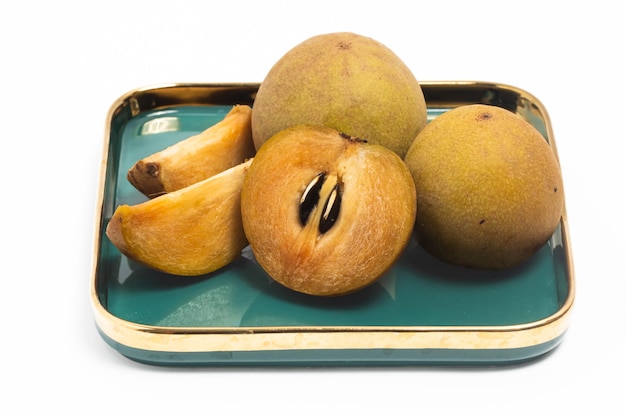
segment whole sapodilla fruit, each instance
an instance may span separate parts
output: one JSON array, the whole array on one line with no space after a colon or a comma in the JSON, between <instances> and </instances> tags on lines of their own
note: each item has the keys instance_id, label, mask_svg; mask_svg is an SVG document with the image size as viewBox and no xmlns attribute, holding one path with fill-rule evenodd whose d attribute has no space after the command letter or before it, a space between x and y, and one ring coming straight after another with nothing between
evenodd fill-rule
<instances>
[{"instance_id":1,"label":"whole sapodilla fruit","mask_svg":"<svg viewBox=\"0 0 626 417\"><path fill-rule=\"evenodd\" d=\"M274 136L258 151L249 168L243 183L241 197L241 209L244 231L257 261L274 280L295 291L313 295L330 296L351 293L373 283L392 266L406 246L413 232L416 208L415 188L408 168L397 154L382 146L370 144L323 126L300 125L282 131Z\"/></svg>"},{"instance_id":2,"label":"whole sapodilla fruit","mask_svg":"<svg viewBox=\"0 0 626 417\"><path fill-rule=\"evenodd\" d=\"M501 269L517 265L529 258L546 243L560 222L564 207L564 193L560 168L555 154L545 139L530 123L513 113L500 107L478 104L462 106L451 110L434 119L418 136L410 148L405 159L414 179L419 207L416 219L416 233L419 244L430 253L443 260L457 265L490 269Z\"/></svg>"},{"instance_id":3,"label":"whole sapodilla fruit","mask_svg":"<svg viewBox=\"0 0 626 417\"><path fill-rule=\"evenodd\" d=\"M275 63L258 89L254 103L252 118L252 132L256 150L272 136L282 130L300 124L324 125L354 137L365 139L370 143L386 146L402 157L416 136L426 124L427 113L423 90L412 72L395 53L374 39L352 33L339 32L314 36L294 47Z\"/></svg>"}]
</instances>

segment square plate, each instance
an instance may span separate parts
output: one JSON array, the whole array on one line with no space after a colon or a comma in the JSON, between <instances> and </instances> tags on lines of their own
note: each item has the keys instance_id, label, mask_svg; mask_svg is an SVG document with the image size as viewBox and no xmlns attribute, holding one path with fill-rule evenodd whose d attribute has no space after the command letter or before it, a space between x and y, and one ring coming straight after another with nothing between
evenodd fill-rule
<instances>
[{"instance_id":1,"label":"square plate","mask_svg":"<svg viewBox=\"0 0 626 417\"><path fill-rule=\"evenodd\" d=\"M147 199L127 182L125 175L134 162L219 122L234 104L252 104L259 84L243 84L173 84L133 90L118 99L110 108L106 127L99 189L90 295L97 329L105 341L122 355L146 364L187 366L363 366L478 365L511 364L539 357L558 345L567 329L574 298L574 272L565 213L553 236L536 255L519 267L503 271L472 270L442 263L426 253L413 241L393 268L374 285L351 295L333 298L314 297L293 292L270 280L246 248L238 260L215 273L194 278L171 276L140 265L122 255L105 236L106 226L118 204L136 204ZM421 82L428 106L429 120L457 106L476 103L496 105L519 114L539 130L557 154L547 111L535 97L520 88L495 83L452 81L448 82Z\"/></svg>"}]
</instances>

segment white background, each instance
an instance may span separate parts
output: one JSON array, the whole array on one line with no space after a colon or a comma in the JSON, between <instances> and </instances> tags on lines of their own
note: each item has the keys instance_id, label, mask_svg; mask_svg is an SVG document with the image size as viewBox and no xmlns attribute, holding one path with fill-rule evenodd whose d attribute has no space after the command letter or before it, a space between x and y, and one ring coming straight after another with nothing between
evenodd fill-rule
<instances>
[{"instance_id":1,"label":"white background","mask_svg":"<svg viewBox=\"0 0 626 417\"><path fill-rule=\"evenodd\" d=\"M15 410L5 415L49 415L57 411L82 415L277 415L325 414L446 415L548 415L587 411L599 415L624 415L624 309L625 300L624 185L624 38L622 14L611 2L489 1L295 1L138 1L72 2L60 0L5 2L0 7L0 199L1 278L0 378L3 383L0 407ZM469 80L501 82L523 88L539 98L550 114L563 170L575 266L577 293L572 324L561 345L550 356L526 366L501 368L313 369L166 369L141 365L126 359L104 343L96 332L88 296L97 180L107 111L115 99L134 88L172 82L261 81L273 63L288 49L312 35L335 31L352 31L375 38L394 50L421 80Z\"/></svg>"}]
</instances>

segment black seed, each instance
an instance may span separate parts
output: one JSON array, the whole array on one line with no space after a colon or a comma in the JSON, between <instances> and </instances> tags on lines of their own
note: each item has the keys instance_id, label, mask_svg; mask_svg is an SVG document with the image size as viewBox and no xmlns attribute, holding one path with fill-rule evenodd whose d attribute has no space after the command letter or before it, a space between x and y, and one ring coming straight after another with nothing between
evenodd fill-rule
<instances>
[{"instance_id":1,"label":"black seed","mask_svg":"<svg viewBox=\"0 0 626 417\"><path fill-rule=\"evenodd\" d=\"M304 191L300 199L299 206L299 213L300 221L303 226L306 225L308 218L320 199L320 191L325 180L325 173L320 173L310 182Z\"/></svg>"},{"instance_id":2,"label":"black seed","mask_svg":"<svg viewBox=\"0 0 626 417\"><path fill-rule=\"evenodd\" d=\"M480 220L479 224L481 224L481 225L485 223L485 219L481 219L483 220Z\"/></svg>"},{"instance_id":3,"label":"black seed","mask_svg":"<svg viewBox=\"0 0 626 417\"><path fill-rule=\"evenodd\" d=\"M341 195L340 188L339 184L335 184L323 209L322 214L319 225L319 230L322 234L327 232L335 223L338 217L340 209L341 203Z\"/></svg>"}]
</instances>

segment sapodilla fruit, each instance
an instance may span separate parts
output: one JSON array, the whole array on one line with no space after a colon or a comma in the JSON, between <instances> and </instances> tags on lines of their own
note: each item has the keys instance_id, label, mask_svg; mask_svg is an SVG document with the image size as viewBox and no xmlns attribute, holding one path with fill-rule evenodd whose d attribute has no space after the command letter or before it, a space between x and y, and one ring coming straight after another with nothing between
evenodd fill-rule
<instances>
[{"instance_id":1,"label":"sapodilla fruit","mask_svg":"<svg viewBox=\"0 0 626 417\"><path fill-rule=\"evenodd\" d=\"M418 242L424 249L443 261L463 266L490 269L502 269L516 266L529 258L546 243L559 224L564 208L564 192L559 164L555 154L545 139L530 123L508 110L494 106L478 104L458 107L438 116L418 135L404 159L414 178L420 207L416 220L416 231Z\"/></svg>"},{"instance_id":2,"label":"sapodilla fruit","mask_svg":"<svg viewBox=\"0 0 626 417\"><path fill-rule=\"evenodd\" d=\"M244 180L241 196L242 219L244 230L256 260L269 276L286 287L298 292L320 296L336 296L350 293L372 284L392 266L406 246L412 234L417 204L413 182L407 167L399 156L383 146L370 144L323 126L299 125L281 131L264 144L257 153Z\"/></svg>"},{"instance_id":3,"label":"sapodilla fruit","mask_svg":"<svg viewBox=\"0 0 626 417\"><path fill-rule=\"evenodd\" d=\"M153 154L136 162L129 170L127 174L128 181L137 189L145 195L150 198L166 193L178 190L207 178L241 163L254 156L255 151L251 131L251 108L246 105L235 105L221 121L196 135L191 136L163 150Z\"/></svg>"},{"instance_id":4,"label":"sapodilla fruit","mask_svg":"<svg viewBox=\"0 0 626 417\"><path fill-rule=\"evenodd\" d=\"M227 265L239 257L242 251L248 244L241 225L240 191L247 170L251 163L251 159L209 178L179 190L171 192L135 205L122 205L117 207L106 228L106 234L112 243L125 255L152 268L171 274L185 276L196 276L213 272Z\"/></svg>"},{"instance_id":5,"label":"sapodilla fruit","mask_svg":"<svg viewBox=\"0 0 626 417\"><path fill-rule=\"evenodd\" d=\"M324 125L374 144L386 146L402 157L416 136L427 123L427 110L423 92L419 83L409 68L393 51L374 39L350 32L339 32L318 35L308 39L292 48L274 64L260 85L253 105L252 124L253 140L257 150L273 135L286 128L301 124Z\"/></svg>"}]
</instances>

